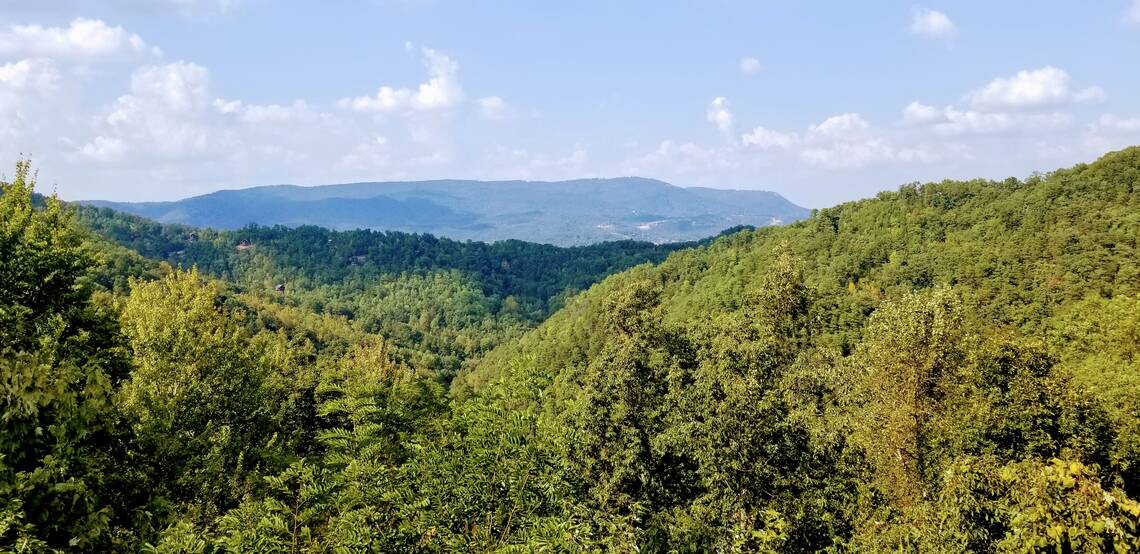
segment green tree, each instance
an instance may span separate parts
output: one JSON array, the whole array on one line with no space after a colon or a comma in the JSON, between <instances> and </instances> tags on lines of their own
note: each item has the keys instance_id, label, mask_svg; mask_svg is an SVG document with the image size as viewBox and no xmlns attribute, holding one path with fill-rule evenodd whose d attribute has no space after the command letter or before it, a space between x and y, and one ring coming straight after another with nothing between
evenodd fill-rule
<instances>
[{"instance_id":1,"label":"green tree","mask_svg":"<svg viewBox=\"0 0 1140 554\"><path fill-rule=\"evenodd\" d=\"M171 500L191 503L207 518L236 503L243 495L259 486L258 471L267 471L279 463L276 445L280 428L274 419L276 398L268 394L264 384L273 368L261 362L261 353L251 344L250 333L219 309L221 286L201 279L196 271L175 271L156 281L131 280L131 293L122 315L123 332L127 336L136 368L123 390L123 406L134 417L138 438L152 461L159 494L168 495Z\"/></svg>"},{"instance_id":2,"label":"green tree","mask_svg":"<svg viewBox=\"0 0 1140 554\"><path fill-rule=\"evenodd\" d=\"M0 185L0 422L0 549L35 550L48 548L105 549L115 542L116 527L128 521L132 504L114 473L121 458L124 438L112 402L116 384L126 375L127 363L112 313L104 303L92 302L87 270L97 261L71 226L70 215L53 195L39 210L34 195L35 179L26 160L17 164L14 179Z\"/></svg>"},{"instance_id":3,"label":"green tree","mask_svg":"<svg viewBox=\"0 0 1140 554\"><path fill-rule=\"evenodd\" d=\"M947 287L925 293L909 294L880 308L869 320L865 340L856 356L856 362L864 373L867 408L864 418L861 435L878 474L880 486L901 507L913 505L926 497L931 468L930 455L934 421L942 414L948 389L961 380L963 327L962 310L957 296Z\"/></svg>"},{"instance_id":4,"label":"green tree","mask_svg":"<svg viewBox=\"0 0 1140 554\"><path fill-rule=\"evenodd\" d=\"M665 425L665 403L669 357L663 347L665 338L653 312L659 301L660 291L649 282L636 282L614 294L608 301L605 329L608 339L600 353L591 360L583 375L583 388L580 398L567 415L570 434L566 439L570 446L569 460L587 488L592 505L606 514L642 516L661 506L666 496L670 495L668 477L672 464L655 442Z\"/></svg>"}]
</instances>

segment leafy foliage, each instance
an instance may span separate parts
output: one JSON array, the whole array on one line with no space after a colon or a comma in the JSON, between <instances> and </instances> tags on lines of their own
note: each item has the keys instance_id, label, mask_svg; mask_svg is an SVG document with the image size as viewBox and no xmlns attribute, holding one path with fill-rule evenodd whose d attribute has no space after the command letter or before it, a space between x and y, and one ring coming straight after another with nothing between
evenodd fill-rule
<instances>
[{"instance_id":1,"label":"leafy foliage","mask_svg":"<svg viewBox=\"0 0 1140 554\"><path fill-rule=\"evenodd\" d=\"M1136 410L1140 214L1139 148L1109 154L1098 162L1027 179L917 184L824 211L790 227L739 231L695 248L664 248L630 242L566 250L514 242L487 245L400 234L254 227L224 233L157 224L92 208L81 208L79 222L57 200L36 198L26 162L0 195L0 383L0 549L29 551L278 552L630 551L651 552L1127 552L1140 548L1140 415Z\"/></svg>"}]
</instances>

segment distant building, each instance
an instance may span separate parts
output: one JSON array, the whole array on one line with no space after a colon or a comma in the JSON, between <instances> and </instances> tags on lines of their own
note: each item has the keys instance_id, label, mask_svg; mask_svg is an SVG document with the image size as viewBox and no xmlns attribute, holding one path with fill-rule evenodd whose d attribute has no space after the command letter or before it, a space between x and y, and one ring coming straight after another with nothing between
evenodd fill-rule
<instances>
[{"instance_id":1,"label":"distant building","mask_svg":"<svg viewBox=\"0 0 1140 554\"><path fill-rule=\"evenodd\" d=\"M277 284L275 287L275 291L279 293L284 293L285 291L285 285L283 284Z\"/></svg>"},{"instance_id":2,"label":"distant building","mask_svg":"<svg viewBox=\"0 0 1140 554\"><path fill-rule=\"evenodd\" d=\"M240 251L241 250L246 250L253 247L251 242L245 239L243 239L237 244L236 249Z\"/></svg>"}]
</instances>

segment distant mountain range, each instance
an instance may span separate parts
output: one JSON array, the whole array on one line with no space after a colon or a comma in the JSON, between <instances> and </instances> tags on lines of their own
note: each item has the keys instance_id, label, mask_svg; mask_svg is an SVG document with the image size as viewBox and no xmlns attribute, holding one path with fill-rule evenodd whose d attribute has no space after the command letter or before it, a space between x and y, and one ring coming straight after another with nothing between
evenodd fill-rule
<instances>
[{"instance_id":1,"label":"distant mountain range","mask_svg":"<svg viewBox=\"0 0 1140 554\"><path fill-rule=\"evenodd\" d=\"M807 217L810 212L773 192L680 187L652 179L630 177L606 179L585 179L554 182L445 180L406 182L371 182L313 186L277 185L221 191L171 202L128 202L86 201L82 203L113 208L164 222L231 230L251 224L296 226L310 224L341 230L364 228L426 233L453 238L486 241L515 239L560 245L577 245L609 240L634 239L662 243L702 238L739 225L766 226L787 223Z\"/></svg>"}]
</instances>

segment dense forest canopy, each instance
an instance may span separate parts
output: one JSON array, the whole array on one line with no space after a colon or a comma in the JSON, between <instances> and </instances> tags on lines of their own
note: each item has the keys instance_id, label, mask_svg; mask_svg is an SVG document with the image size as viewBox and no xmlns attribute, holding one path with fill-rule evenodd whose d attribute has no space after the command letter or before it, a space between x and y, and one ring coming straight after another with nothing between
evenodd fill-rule
<instances>
[{"instance_id":1,"label":"dense forest canopy","mask_svg":"<svg viewBox=\"0 0 1140 554\"><path fill-rule=\"evenodd\" d=\"M148 258L186 269L195 267L202 273L222 280L258 301L313 314L343 317L365 331L385 336L396 348L402 360L451 376L466 361L476 358L504 339L516 336L540 322L570 297L608 275L638 264L660 262L671 252L700 243L675 243L663 245L633 241L619 241L567 248L512 240L490 243L458 241L421 234L364 230L334 231L318 227L250 226L234 231L219 231L159 223L103 208L80 206L77 212L79 223L107 241ZM113 289L125 292L128 270L107 275Z\"/></svg>"},{"instance_id":2,"label":"dense forest canopy","mask_svg":"<svg viewBox=\"0 0 1140 554\"><path fill-rule=\"evenodd\" d=\"M18 551L292 552L552 551L737 552L1130 552L1140 547L1140 272L1140 147L1074 167L1021 180L926 183L823 210L792 226L737 231L704 244L672 247L620 242L566 250L523 243L463 243L419 235L257 227L221 232L158 224L135 217L33 197L34 175L23 161L0 197L0 319L3 427L0 436L0 549Z\"/></svg>"}]
</instances>

